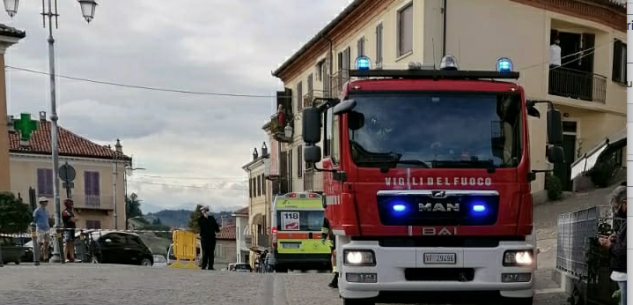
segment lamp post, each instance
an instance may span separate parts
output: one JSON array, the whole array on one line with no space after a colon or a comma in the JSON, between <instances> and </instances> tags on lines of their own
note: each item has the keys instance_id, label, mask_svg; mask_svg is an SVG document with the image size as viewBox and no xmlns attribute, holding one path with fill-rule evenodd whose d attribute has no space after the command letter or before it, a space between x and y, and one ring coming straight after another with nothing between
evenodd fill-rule
<instances>
[{"instance_id":1,"label":"lamp post","mask_svg":"<svg viewBox=\"0 0 633 305\"><path fill-rule=\"evenodd\" d=\"M53 16L55 20L55 28L58 28L57 0L42 0L42 9L43 25L46 29L46 18L48 22L49 35L48 39L49 51L50 88L51 102L51 112L50 116L51 124L51 144L53 169L53 193L55 216L55 227L57 234L57 242L53 243L54 247L53 253L50 262L56 263L64 262L61 256L61 239L60 228L61 216L58 172L59 168L58 153L58 135L57 124L58 118L56 110L56 95L55 76L54 53L53 22ZM95 8L97 4L94 0L78 0L81 7L83 16L88 23L94 18ZM5 9L11 17L15 16L18 10L19 0L4 0Z\"/></svg>"},{"instance_id":2,"label":"lamp post","mask_svg":"<svg viewBox=\"0 0 633 305\"><path fill-rule=\"evenodd\" d=\"M129 217L127 212L128 208L128 193L127 174L128 170L132 173L137 170L146 170L146 168L138 167L140 168L134 168L128 165L123 169L125 170L124 175L124 182L125 202L125 222L126 220L125 226L125 230L129 229L128 228L128 223Z\"/></svg>"}]
</instances>

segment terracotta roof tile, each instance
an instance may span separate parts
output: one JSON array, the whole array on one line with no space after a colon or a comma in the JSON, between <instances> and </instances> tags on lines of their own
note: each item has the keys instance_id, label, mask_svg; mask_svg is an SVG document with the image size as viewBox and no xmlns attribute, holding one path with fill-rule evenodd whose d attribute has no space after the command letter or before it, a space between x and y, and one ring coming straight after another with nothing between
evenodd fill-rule
<instances>
[{"instance_id":1,"label":"terracotta roof tile","mask_svg":"<svg viewBox=\"0 0 633 305\"><path fill-rule=\"evenodd\" d=\"M59 126L58 127L59 156L66 156L96 158L111 159L115 157L122 159L131 160L131 158L112 149L92 142ZM9 133L9 146L10 152L19 153L44 154L51 154L51 138L50 133L51 129L51 125L50 121L40 121L38 129L32 133L29 141L30 147L22 147L20 144L20 136L19 132L13 133Z\"/></svg>"},{"instance_id":2,"label":"terracotta roof tile","mask_svg":"<svg viewBox=\"0 0 633 305\"><path fill-rule=\"evenodd\" d=\"M248 215L249 213L249 207L244 207L244 208L237 210L232 214L243 214Z\"/></svg>"},{"instance_id":3,"label":"terracotta roof tile","mask_svg":"<svg viewBox=\"0 0 633 305\"><path fill-rule=\"evenodd\" d=\"M216 238L218 239L227 240L235 240L236 238L236 226L234 225L228 225L223 227L222 227L220 232L216 234Z\"/></svg>"}]
</instances>

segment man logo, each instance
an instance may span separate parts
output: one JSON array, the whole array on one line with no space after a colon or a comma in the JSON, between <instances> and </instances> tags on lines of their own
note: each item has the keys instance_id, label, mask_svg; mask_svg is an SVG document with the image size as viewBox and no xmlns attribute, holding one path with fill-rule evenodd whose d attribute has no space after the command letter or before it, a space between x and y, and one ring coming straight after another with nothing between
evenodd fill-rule
<instances>
[{"instance_id":1,"label":"man logo","mask_svg":"<svg viewBox=\"0 0 633 305\"><path fill-rule=\"evenodd\" d=\"M445 198L446 196L446 192L444 191L433 191L432 193L432 197L435 198Z\"/></svg>"},{"instance_id":2,"label":"man logo","mask_svg":"<svg viewBox=\"0 0 633 305\"><path fill-rule=\"evenodd\" d=\"M419 211L422 212L459 212L460 210L460 204L458 203L448 203L444 204L442 203L419 203Z\"/></svg>"}]
</instances>

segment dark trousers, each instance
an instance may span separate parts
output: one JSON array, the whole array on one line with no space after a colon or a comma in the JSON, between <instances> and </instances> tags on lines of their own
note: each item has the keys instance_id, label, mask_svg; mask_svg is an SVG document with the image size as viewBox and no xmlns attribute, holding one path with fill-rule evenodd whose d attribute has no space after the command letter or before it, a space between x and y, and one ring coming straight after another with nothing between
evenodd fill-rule
<instances>
[{"instance_id":1,"label":"dark trousers","mask_svg":"<svg viewBox=\"0 0 633 305\"><path fill-rule=\"evenodd\" d=\"M214 253L216 242L215 238L212 240L206 240L202 241L201 245L202 247L202 256L201 269L207 269L207 265L209 270L213 269L214 263Z\"/></svg>"}]
</instances>

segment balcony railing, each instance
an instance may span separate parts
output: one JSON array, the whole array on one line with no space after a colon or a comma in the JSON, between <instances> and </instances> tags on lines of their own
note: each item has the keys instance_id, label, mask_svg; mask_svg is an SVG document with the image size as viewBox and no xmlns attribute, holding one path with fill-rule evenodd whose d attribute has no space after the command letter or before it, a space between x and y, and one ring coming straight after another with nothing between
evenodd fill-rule
<instances>
[{"instance_id":1,"label":"balcony railing","mask_svg":"<svg viewBox=\"0 0 633 305\"><path fill-rule=\"evenodd\" d=\"M303 107L310 107L313 105L314 99L319 98L324 98L326 95L324 91L322 90L314 90L309 92L303 96ZM314 105L314 106L318 106L322 104L323 103L322 99L321 101L317 101Z\"/></svg>"},{"instance_id":2,"label":"balcony railing","mask_svg":"<svg viewBox=\"0 0 633 305\"><path fill-rule=\"evenodd\" d=\"M591 73L562 67L560 67L550 70L549 79L549 94L559 96L601 103L606 103L606 98L607 78L603 76Z\"/></svg>"},{"instance_id":3,"label":"balcony railing","mask_svg":"<svg viewBox=\"0 0 633 305\"><path fill-rule=\"evenodd\" d=\"M244 235L244 242L247 247L249 247L253 245L253 240L252 235Z\"/></svg>"},{"instance_id":4,"label":"balcony railing","mask_svg":"<svg viewBox=\"0 0 633 305\"><path fill-rule=\"evenodd\" d=\"M270 244L271 236L267 234L257 234L257 246L266 248L269 247L270 247L271 243Z\"/></svg>"},{"instance_id":5,"label":"balcony railing","mask_svg":"<svg viewBox=\"0 0 633 305\"><path fill-rule=\"evenodd\" d=\"M349 81L350 77L349 76L349 70L343 69L345 70L340 70L332 75L331 79L332 83L331 93L331 97L335 97L333 98L339 97L345 83Z\"/></svg>"},{"instance_id":6,"label":"balcony railing","mask_svg":"<svg viewBox=\"0 0 633 305\"><path fill-rule=\"evenodd\" d=\"M87 195L79 196L75 195L73 199L74 203L74 207L78 209L85 209L106 210L113 210L113 196L95 195ZM124 200L122 197L120 200Z\"/></svg>"}]
</instances>

